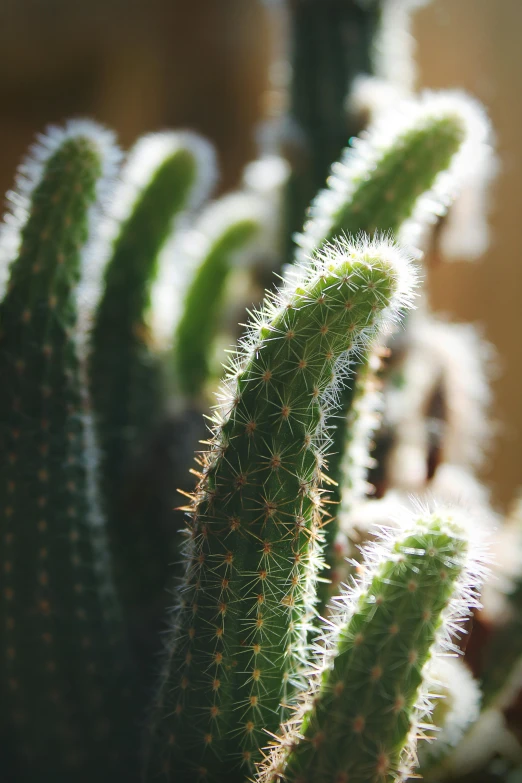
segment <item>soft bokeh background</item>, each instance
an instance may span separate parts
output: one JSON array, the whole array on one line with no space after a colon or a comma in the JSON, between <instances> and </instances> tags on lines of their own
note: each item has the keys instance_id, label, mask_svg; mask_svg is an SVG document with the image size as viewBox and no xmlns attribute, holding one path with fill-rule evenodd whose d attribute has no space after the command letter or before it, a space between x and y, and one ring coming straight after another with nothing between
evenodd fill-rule
<instances>
[{"instance_id":1,"label":"soft bokeh background","mask_svg":"<svg viewBox=\"0 0 522 783\"><path fill-rule=\"evenodd\" d=\"M17 163L35 134L51 122L59 123L70 116L91 116L115 129L123 146L128 147L141 133L168 127L191 127L212 138L219 150L223 189L234 185L244 162L255 155L255 128L265 105L268 67L274 32L260 3L253 0L0 0L0 190L9 189ZM502 167L494 189L492 215L493 239L488 255L476 264L441 264L430 274L433 306L456 320L482 322L485 336L497 347L499 374L494 382L495 404L493 415L499 427L493 454L485 476L492 487L497 503L504 507L522 481L522 262L522 102L519 97L522 72L522 0L434 0L414 18L420 86L466 88L487 105L495 127Z\"/></svg>"}]
</instances>

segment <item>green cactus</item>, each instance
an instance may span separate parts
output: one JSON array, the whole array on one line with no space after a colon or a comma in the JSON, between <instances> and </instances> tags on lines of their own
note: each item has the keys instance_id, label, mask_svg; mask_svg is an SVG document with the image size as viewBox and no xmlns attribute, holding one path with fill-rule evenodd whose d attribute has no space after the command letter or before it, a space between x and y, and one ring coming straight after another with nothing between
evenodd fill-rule
<instances>
[{"instance_id":1,"label":"green cactus","mask_svg":"<svg viewBox=\"0 0 522 783\"><path fill-rule=\"evenodd\" d=\"M397 108L383 113L361 139L353 139L339 162L333 165L327 188L319 193L310 210L310 217L297 241L301 249L299 256L303 257L343 233L355 235L361 230L371 235L377 231L388 231L396 234L406 220L412 218L421 229L433 219L433 215L444 211L458 177L470 165L470 151L477 148L489 131L481 107L462 94L442 91L438 93L424 93L419 99L402 101ZM439 176L448 169L450 174Z\"/></svg>"},{"instance_id":2,"label":"green cactus","mask_svg":"<svg viewBox=\"0 0 522 783\"><path fill-rule=\"evenodd\" d=\"M354 592L341 597L324 660L315 676L315 686L300 713L288 726L281 745L265 763L261 781L271 783L279 780L288 783L336 783L343 781L358 783L404 780L413 769L416 735L430 707L426 684L429 673L424 667L432 655L442 648L453 647L450 638L476 601L474 597L481 568L470 545L468 526L460 522L450 510L416 516L412 525L389 537L386 548L379 544L367 552L365 577Z\"/></svg>"},{"instance_id":3,"label":"green cactus","mask_svg":"<svg viewBox=\"0 0 522 783\"><path fill-rule=\"evenodd\" d=\"M347 94L354 79L362 73L373 73L372 47L381 19L381 0L370 0L364 4L354 0L291 0L289 4L290 10L292 76L289 113L290 127L296 129L289 139L292 147L288 152L294 164L287 191L287 229L290 250L293 233L301 229L306 208L319 189L324 187L330 166L339 156L348 139L363 130L354 117L347 117L345 103Z\"/></svg>"},{"instance_id":4,"label":"green cactus","mask_svg":"<svg viewBox=\"0 0 522 783\"><path fill-rule=\"evenodd\" d=\"M413 219L408 235L427 224L434 212L442 211L449 198L448 192L459 172L468 161L470 148L475 148L477 141L487 135L488 128L478 107L453 93L426 94L421 101L403 101L399 109L387 114L369 130L364 140L354 140L354 149L348 149L340 163L334 165L328 188L319 194L311 209L311 217L299 239L301 256L320 248L323 242L345 233L389 231L397 237L408 219ZM362 397L366 383L373 383L373 372L369 369L370 357L365 355L352 368L352 377L341 393L327 475L333 483L330 493L333 508L353 501L347 486L346 461L350 446L358 448L351 433L356 415L353 400ZM324 555L326 564L333 568L337 562L334 545L338 532L337 515L332 511L332 518L327 530L327 543ZM330 590L324 585L318 610L323 613ZM363 460L367 461L366 452L363 448Z\"/></svg>"},{"instance_id":5,"label":"green cactus","mask_svg":"<svg viewBox=\"0 0 522 783\"><path fill-rule=\"evenodd\" d=\"M391 245L378 243L355 246L339 244L317 257L295 285L289 284L261 310L231 369L228 389L192 509L191 540L181 604L175 618L166 673L161 689L151 743L149 775L163 773L184 782L206 774L208 781L242 781L254 763L267 731L276 731L285 705L292 696L299 662L305 654L306 616L311 607L321 512L319 489L324 437L322 426L326 405L336 401L332 388L337 360L367 344L381 322L410 301L413 273L404 257Z\"/></svg>"},{"instance_id":6,"label":"green cactus","mask_svg":"<svg viewBox=\"0 0 522 783\"><path fill-rule=\"evenodd\" d=\"M158 513L158 506L140 502L131 507L126 501L128 472L133 458L165 414L166 394L160 357L148 322L153 285L158 275L160 251L171 234L175 220L181 212L198 206L207 195L213 183L214 165L212 148L195 134L173 132L146 136L138 141L123 172L120 189L114 194L111 224L105 231L113 236L106 240L110 256L105 270L103 294L98 304L91 339L89 366L91 391L102 455L101 469L102 487L108 518L108 534L114 556L115 578L124 606L130 609L149 605L164 593L168 563L172 562L172 542L176 529L151 521Z\"/></svg>"},{"instance_id":7,"label":"green cactus","mask_svg":"<svg viewBox=\"0 0 522 783\"><path fill-rule=\"evenodd\" d=\"M252 245L253 240L258 239L263 227L263 211L260 199L240 193L224 197L207 208L194 228L195 235L191 235L190 240L195 247L191 254L195 273L184 299L181 317L175 331L173 350L175 370L175 381L182 394L189 400L201 399L210 375L210 357L226 284L234 256L247 252Z\"/></svg>"},{"instance_id":8,"label":"green cactus","mask_svg":"<svg viewBox=\"0 0 522 783\"><path fill-rule=\"evenodd\" d=\"M339 393L339 409L329 422L332 428L330 455L328 459L325 483L331 517L324 529L323 558L328 569L323 575L317 587L316 625L327 612L329 600L338 593L340 585L347 575L347 552L340 529L339 518L341 512L365 496L367 489L366 474L370 463L371 437L379 422L379 411L380 397L373 388L376 383L374 354L368 354L354 363L347 382Z\"/></svg>"},{"instance_id":9,"label":"green cactus","mask_svg":"<svg viewBox=\"0 0 522 783\"><path fill-rule=\"evenodd\" d=\"M78 284L87 275L81 251L89 235L91 207L106 185L116 159L112 135L90 122L73 122L42 137L20 170L17 196L13 196L15 229L20 227L19 247L0 308L0 519L2 542L2 567L0 571L0 687L3 721L7 723L5 742L19 766L12 772L17 780L87 781L96 778L111 781L118 769L133 779L136 740L129 687L131 675L118 604L113 591L96 488L96 458L93 430L83 378L82 336L78 322Z\"/></svg>"}]
</instances>

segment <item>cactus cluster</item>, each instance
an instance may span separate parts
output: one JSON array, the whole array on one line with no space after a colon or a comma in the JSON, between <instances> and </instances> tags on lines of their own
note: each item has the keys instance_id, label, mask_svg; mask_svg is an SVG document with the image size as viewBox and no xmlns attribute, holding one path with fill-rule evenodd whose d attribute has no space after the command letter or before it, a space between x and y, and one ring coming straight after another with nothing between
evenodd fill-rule
<instances>
[{"instance_id":1,"label":"cactus cluster","mask_svg":"<svg viewBox=\"0 0 522 783\"><path fill-rule=\"evenodd\" d=\"M491 352L470 328L434 318L419 290L424 256L429 259L430 227L448 211L458 213L459 195L469 184L469 161L491 159L488 121L478 104L456 93L413 95L411 83L383 85L384 57L371 52L374 35L383 43L390 18L407 21L411 3L405 1L289 0L295 67L289 118L303 130L307 148L299 164L284 132L278 138L290 161L263 152L245 171L242 188L207 205L216 177L212 145L192 133L166 132L139 139L119 172L120 156L111 133L91 122L72 122L43 136L22 165L0 239L0 377L0 768L8 782L113 780L218 783L390 783L421 774L433 781L487 773L492 756L502 756L506 781L516 777L517 745L504 712L519 692L522 648L520 507L502 527L474 473L488 434L485 412L489 395L484 358ZM355 78L362 71L380 79L367 130L342 152L354 123L364 125ZM211 411L227 336L238 340ZM482 540L489 538L497 561L479 602L480 584L488 577ZM243 315L261 278L269 283L263 301ZM324 73L335 77L336 90L321 94ZM477 627L460 659L472 614ZM390 110L388 96L408 95ZM316 67L306 58L315 40ZM203 416L211 417L210 436L202 427ZM305 217L302 205L319 190ZM355 43L347 51L344 30Z\"/></svg>"}]
</instances>

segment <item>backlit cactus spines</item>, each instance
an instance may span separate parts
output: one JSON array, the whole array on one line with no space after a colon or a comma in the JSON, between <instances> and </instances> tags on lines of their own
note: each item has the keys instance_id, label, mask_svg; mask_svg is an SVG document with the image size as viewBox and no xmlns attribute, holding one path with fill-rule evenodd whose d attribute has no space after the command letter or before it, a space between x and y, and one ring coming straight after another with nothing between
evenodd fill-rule
<instances>
[{"instance_id":1,"label":"backlit cactus spines","mask_svg":"<svg viewBox=\"0 0 522 783\"><path fill-rule=\"evenodd\" d=\"M296 685L297 669L305 654L306 613L311 611L321 511L319 484L327 438L323 429L325 407L335 405L334 381L337 362L364 347L382 324L410 302L415 274L402 252L386 242L351 245L339 243L314 259L295 285L287 283L278 295L269 298L243 341L230 372L211 450L206 456L192 511L186 578L181 590L182 602L175 617L169 657L154 724L149 765L150 780L162 772L169 780L192 781L197 774L209 781L244 781L266 739L266 730L274 732Z\"/></svg>"},{"instance_id":2,"label":"backlit cactus spines","mask_svg":"<svg viewBox=\"0 0 522 783\"><path fill-rule=\"evenodd\" d=\"M175 381L184 397L192 400L200 398L210 374L209 360L218 323L226 282L236 256L249 252L254 239L259 239L263 228L265 210L261 198L242 192L224 197L208 207L185 241L185 252L195 270L194 275L184 299L182 314L175 331L173 350L175 369Z\"/></svg>"},{"instance_id":3,"label":"backlit cactus spines","mask_svg":"<svg viewBox=\"0 0 522 783\"><path fill-rule=\"evenodd\" d=\"M494 352L491 345L486 342L472 325L447 323L419 311L412 318L408 349L398 360L389 374L389 381L385 393L385 424L390 434L390 454L382 456L386 471L392 486L416 493L425 487L430 467L430 450L436 448L439 461L462 467L482 465L491 439L491 425L488 412L491 401L489 377L492 373ZM430 409L432 400L437 400L437 419Z\"/></svg>"},{"instance_id":4,"label":"backlit cactus spines","mask_svg":"<svg viewBox=\"0 0 522 783\"><path fill-rule=\"evenodd\" d=\"M114 566L117 584L126 605L146 604L164 590L163 570L146 567L159 558L157 553L170 550L160 525L146 524L139 513L123 510L123 479L132 457L164 413L165 405L162 370L149 326L149 314L153 287L159 272L159 254L173 229L175 219L183 211L198 206L207 195L214 182L214 154L207 142L194 134L173 132L146 136L136 144L123 171L119 188L114 194L112 213L104 230L109 259L105 270L102 296L98 304L91 336L89 365L91 390L102 455L102 488L108 513L108 532L115 558Z\"/></svg>"},{"instance_id":5,"label":"backlit cactus spines","mask_svg":"<svg viewBox=\"0 0 522 783\"><path fill-rule=\"evenodd\" d=\"M473 151L483 144L489 133L489 126L480 106L464 95L440 92L425 94L416 100L404 100L394 109L379 116L362 138L354 140L353 147L346 150L341 161L333 165L327 188L318 195L311 207L310 217L298 239L301 257L305 257L324 242L344 233L387 231L395 233L401 228L401 238L416 245L425 226L444 212L462 175L472 163Z\"/></svg>"},{"instance_id":6,"label":"backlit cactus spines","mask_svg":"<svg viewBox=\"0 0 522 783\"><path fill-rule=\"evenodd\" d=\"M91 419L82 378L81 336L78 331L77 288L81 278L88 276L81 251L89 235L91 209L113 175L117 158L112 135L91 122L71 122L63 129L54 129L42 137L20 170L11 233L18 224L18 253L11 266L9 281L0 308L0 524L2 563L0 571L0 688L3 718L9 727L3 741L12 751L18 767L7 773L17 780L89 781L94 776L110 781L120 768L132 779L136 739L129 692L130 674L118 606L113 593L96 488L96 453Z\"/></svg>"},{"instance_id":7,"label":"backlit cactus spines","mask_svg":"<svg viewBox=\"0 0 522 783\"><path fill-rule=\"evenodd\" d=\"M435 696L433 713L429 716L429 721L434 727L430 737L427 732L427 741L418 744L418 758L423 777L457 746L467 729L477 721L480 711L481 693L478 682L474 678L471 672L461 658L440 657L431 665L432 691Z\"/></svg>"},{"instance_id":8,"label":"backlit cactus spines","mask_svg":"<svg viewBox=\"0 0 522 783\"><path fill-rule=\"evenodd\" d=\"M451 638L477 602L476 592L483 570L478 550L470 542L469 526L459 519L459 513L442 511L417 514L410 524L367 550L363 578L354 591L338 598L338 616L331 620L332 629L323 661L315 675L315 686L300 713L288 725L281 744L264 765L261 780L265 783L337 783L342 780L357 783L405 780L413 769L417 734L422 730L425 717L432 707L429 699L430 658L444 649L455 649Z\"/></svg>"}]
</instances>

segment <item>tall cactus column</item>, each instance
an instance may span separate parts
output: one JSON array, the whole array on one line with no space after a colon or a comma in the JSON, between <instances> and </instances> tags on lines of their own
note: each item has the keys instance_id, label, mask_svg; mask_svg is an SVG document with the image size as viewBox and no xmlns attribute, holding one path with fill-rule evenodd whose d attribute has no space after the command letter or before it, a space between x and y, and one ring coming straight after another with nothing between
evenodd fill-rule
<instances>
[{"instance_id":1,"label":"tall cactus column","mask_svg":"<svg viewBox=\"0 0 522 783\"><path fill-rule=\"evenodd\" d=\"M108 516L108 534L114 556L116 583L125 609L134 612L162 599L165 589L165 563L171 562L175 529L152 523L150 517L159 514L158 505L125 507L129 468L138 451L165 415L166 405L163 371L149 323L153 288L160 272L160 254L181 212L200 206L214 184L215 167L213 150L205 140L192 133L165 132L142 137L132 150L113 198L113 218L108 230L112 235L106 251L108 258L104 278L103 293L98 304L91 337L89 363L91 392L102 455L102 489Z\"/></svg>"},{"instance_id":2,"label":"tall cactus column","mask_svg":"<svg viewBox=\"0 0 522 783\"><path fill-rule=\"evenodd\" d=\"M292 77L289 114L295 137L288 152L292 158L293 172L288 185L287 204L288 236L301 229L306 208L318 190L324 186L331 164L338 158L348 139L361 131L361 127L349 127L345 105L346 97L354 78L361 74L372 72L372 46L381 16L381 0L370 0L364 4L355 0L289 0L290 17Z\"/></svg>"},{"instance_id":3,"label":"tall cactus column","mask_svg":"<svg viewBox=\"0 0 522 783\"><path fill-rule=\"evenodd\" d=\"M319 257L296 285L289 285L260 312L234 363L211 451L205 457L202 476L193 505L186 579L181 592L183 599L175 617L170 657L156 715L149 772L175 781L244 781L266 740L266 730L275 732L298 681L298 671L305 655L307 613L312 609L321 509L318 489L327 439L321 427L327 406L336 396L326 394L334 379L337 360L367 343L384 319L409 303L413 278L408 262L394 247L383 243L360 246L339 245Z\"/></svg>"},{"instance_id":4,"label":"tall cactus column","mask_svg":"<svg viewBox=\"0 0 522 783\"><path fill-rule=\"evenodd\" d=\"M7 722L6 744L20 763L12 779L27 780L79 781L112 780L116 769L126 770L131 781L133 772L133 719L129 696L130 677L117 603L114 599L98 507L91 420L86 406L77 342L77 286L83 273L81 249L89 234L89 212L110 170L114 154L111 135L91 123L74 123L43 138L21 170L14 214L23 225L18 256L11 266L8 287L0 307L0 531L2 538L0 580L0 688L3 717Z\"/></svg>"},{"instance_id":5,"label":"tall cactus column","mask_svg":"<svg viewBox=\"0 0 522 783\"><path fill-rule=\"evenodd\" d=\"M332 169L327 188L320 192L311 207L303 232L298 238L298 257L305 261L308 255L320 249L323 243L345 234L388 232L401 237L408 225L407 238L416 240L436 214L443 214L462 176L489 133L488 123L480 106L458 93L426 93L418 100L406 100L374 123L362 139L355 139ZM368 355L359 357L358 366L353 365L351 381L342 389L332 452L327 473L334 483L330 493L334 509L354 493L347 490L346 473L357 469L364 474L366 465L349 464L354 453L365 456L375 417L365 417L360 403L367 396L365 387L374 383ZM338 527L337 514L326 530L325 560L330 567L336 563L335 543ZM329 586L320 586L320 614L325 610Z\"/></svg>"}]
</instances>

